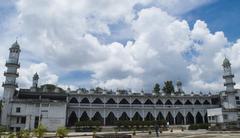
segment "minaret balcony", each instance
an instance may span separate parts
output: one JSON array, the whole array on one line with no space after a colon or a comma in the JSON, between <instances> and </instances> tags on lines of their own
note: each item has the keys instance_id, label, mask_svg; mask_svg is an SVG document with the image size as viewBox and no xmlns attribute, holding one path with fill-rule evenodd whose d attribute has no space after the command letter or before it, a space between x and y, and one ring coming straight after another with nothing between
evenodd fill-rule
<instances>
[{"instance_id":1,"label":"minaret balcony","mask_svg":"<svg viewBox=\"0 0 240 138\"><path fill-rule=\"evenodd\" d=\"M224 86L235 85L237 83L233 82L228 82L230 83L224 83Z\"/></svg>"},{"instance_id":2,"label":"minaret balcony","mask_svg":"<svg viewBox=\"0 0 240 138\"><path fill-rule=\"evenodd\" d=\"M227 75L223 75L224 80L226 78L233 78L235 76L233 74L229 74Z\"/></svg>"},{"instance_id":3,"label":"minaret balcony","mask_svg":"<svg viewBox=\"0 0 240 138\"><path fill-rule=\"evenodd\" d=\"M19 77L19 73L17 72L4 72L4 76L14 76Z\"/></svg>"},{"instance_id":4,"label":"minaret balcony","mask_svg":"<svg viewBox=\"0 0 240 138\"><path fill-rule=\"evenodd\" d=\"M3 85L1 86L6 87L12 87L12 86L17 88L18 86L18 84L16 83L10 82L6 82L1 84Z\"/></svg>"},{"instance_id":5,"label":"minaret balcony","mask_svg":"<svg viewBox=\"0 0 240 138\"><path fill-rule=\"evenodd\" d=\"M20 63L10 60L8 60L5 65L5 66L9 67L7 66L16 66L18 69L20 67Z\"/></svg>"}]
</instances>

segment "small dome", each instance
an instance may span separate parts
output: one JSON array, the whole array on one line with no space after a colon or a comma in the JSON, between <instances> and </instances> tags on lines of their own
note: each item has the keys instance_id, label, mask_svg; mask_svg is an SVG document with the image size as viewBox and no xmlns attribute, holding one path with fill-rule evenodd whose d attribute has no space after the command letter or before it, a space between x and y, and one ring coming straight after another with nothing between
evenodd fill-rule
<instances>
[{"instance_id":1,"label":"small dome","mask_svg":"<svg viewBox=\"0 0 240 138\"><path fill-rule=\"evenodd\" d=\"M21 49L20 48L20 47L17 41L14 43L13 43L11 48Z\"/></svg>"},{"instance_id":2,"label":"small dome","mask_svg":"<svg viewBox=\"0 0 240 138\"><path fill-rule=\"evenodd\" d=\"M39 79L39 77L37 73L38 72L36 72L33 77L34 81L35 80Z\"/></svg>"},{"instance_id":3,"label":"small dome","mask_svg":"<svg viewBox=\"0 0 240 138\"><path fill-rule=\"evenodd\" d=\"M177 86L181 86L182 84L182 82L178 80L176 84Z\"/></svg>"},{"instance_id":4,"label":"small dome","mask_svg":"<svg viewBox=\"0 0 240 138\"><path fill-rule=\"evenodd\" d=\"M225 67L231 66L230 61L225 57L224 61L223 62L222 66Z\"/></svg>"}]
</instances>

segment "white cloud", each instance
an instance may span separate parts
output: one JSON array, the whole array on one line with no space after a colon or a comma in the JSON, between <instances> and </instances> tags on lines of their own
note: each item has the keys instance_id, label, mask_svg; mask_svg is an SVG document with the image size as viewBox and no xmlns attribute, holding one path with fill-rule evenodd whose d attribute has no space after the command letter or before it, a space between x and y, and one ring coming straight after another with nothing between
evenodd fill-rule
<instances>
[{"instance_id":1,"label":"white cloud","mask_svg":"<svg viewBox=\"0 0 240 138\"><path fill-rule=\"evenodd\" d=\"M229 43L223 32L219 32L211 33L204 21L198 20L191 31L187 21L180 19L174 15L180 15L192 10L209 2L210 1L199 1L189 0L184 2L175 0L165 1L144 1L130 0L117 1L113 0L107 1L79 0L74 0L70 2L65 0L50 0L37 1L19 0L16 5L18 13L8 18L9 25L0 39L4 47L1 47L1 53L6 59L7 55L2 49L6 51L15 37L14 34L21 34L20 41L22 50L21 57L21 64L25 66L21 67L19 82L23 88L31 85L32 74L39 71L41 83L59 83L58 78L64 73L70 71L88 71L92 73L89 83L93 85L109 88L129 88L140 90L143 88L148 91L151 91L153 84L157 82L162 82L166 80L182 80L187 90L202 90L206 91L223 89L222 85L221 70L221 64L224 53L228 55L233 64L233 69L238 73L240 62L237 61L238 57L239 41L231 47L227 47ZM131 32L131 35L125 34L129 40L126 45L122 44L115 38L116 42L102 43L99 36L112 38L112 31L110 25L123 22L129 30L125 33ZM184 54L192 50L196 51L197 55L187 59ZM139 11L135 8L140 5L144 7ZM70 88L77 88L73 84ZM66 88L65 83L60 85ZM237 77L236 82L240 82ZM124 35L118 38L124 38Z\"/></svg>"}]
</instances>

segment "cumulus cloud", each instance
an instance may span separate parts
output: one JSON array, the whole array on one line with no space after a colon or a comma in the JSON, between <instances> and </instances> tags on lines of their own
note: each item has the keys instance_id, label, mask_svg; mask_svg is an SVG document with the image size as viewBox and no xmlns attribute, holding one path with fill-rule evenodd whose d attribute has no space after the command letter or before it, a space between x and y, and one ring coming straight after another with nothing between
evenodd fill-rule
<instances>
[{"instance_id":1,"label":"cumulus cloud","mask_svg":"<svg viewBox=\"0 0 240 138\"><path fill-rule=\"evenodd\" d=\"M1 50L3 62L7 55L2 49L6 51L10 44L14 34L20 34L20 42L22 50L21 57L21 61L25 66L21 67L19 82L22 87L27 87L31 85L32 74L39 71L41 83L50 83L59 84L65 88L68 86L58 82L58 78L66 72L75 71L86 71L91 72L89 83L95 86L99 86L111 89L122 88L128 88L136 90L144 89L150 92L154 84L168 80L182 80L186 90L191 91L201 90L206 91L217 91L223 89L223 81L221 77L221 63L225 54L229 57L233 65L233 69L237 74L240 67L238 60L239 53L235 52L240 48L240 40L231 46L223 32L211 32L204 21L198 20L194 25L193 29L190 29L187 21L183 19L178 19L180 15L190 11L193 9L208 3L208 1L203 1L185 0L184 2L175 0L166 1L130 0L119 1L111 0L96 1L88 0L74 0L70 2L66 0L50 0L37 1L19 0L15 5L17 12L11 16L6 21L10 23L5 27L5 31L0 39L4 46ZM126 38L127 44L121 43L112 31L119 31L116 25L123 23L131 34L120 33L119 40ZM101 42L101 37L110 40L113 36L115 41ZM191 57L186 57L186 53L192 52L196 53ZM240 78L236 77L236 82L240 82ZM72 85L70 87L74 89L78 86Z\"/></svg>"}]
</instances>

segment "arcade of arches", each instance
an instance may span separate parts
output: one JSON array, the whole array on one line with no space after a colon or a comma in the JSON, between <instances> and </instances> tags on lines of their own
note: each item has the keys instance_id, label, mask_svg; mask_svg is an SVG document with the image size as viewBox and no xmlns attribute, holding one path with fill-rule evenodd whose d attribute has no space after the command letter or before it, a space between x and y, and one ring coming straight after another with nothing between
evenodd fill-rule
<instances>
[{"instance_id":1,"label":"arcade of arches","mask_svg":"<svg viewBox=\"0 0 240 138\"><path fill-rule=\"evenodd\" d=\"M100 112L95 112L91 118L87 112L85 110L78 118L75 111L72 111L69 116L67 122L68 126L74 126L76 122L81 121L86 121L90 120L97 121L101 122L102 125L114 125L117 120L126 121L126 120L139 121L148 121L161 120L165 120L170 123L168 124L171 125L179 125L192 124L196 124L207 123L207 114L203 115L199 112L198 111L195 115L190 112L187 112L184 117L183 113L177 112L175 116L174 115L174 114L169 111L170 112L167 112L165 118L162 112L157 113L157 117L155 118L153 114L150 112L146 112L145 117L141 116L140 112L135 112L131 119L130 117L126 112L122 112L119 117L119 118L112 112L108 113L105 118L101 114Z\"/></svg>"}]
</instances>

